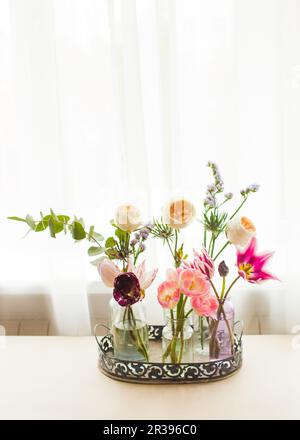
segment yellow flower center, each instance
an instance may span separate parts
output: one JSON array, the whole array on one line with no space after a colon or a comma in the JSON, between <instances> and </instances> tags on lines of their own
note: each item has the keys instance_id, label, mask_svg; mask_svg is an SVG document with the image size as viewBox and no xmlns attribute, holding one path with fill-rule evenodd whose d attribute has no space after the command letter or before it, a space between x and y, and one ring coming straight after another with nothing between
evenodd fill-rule
<instances>
[{"instance_id":1,"label":"yellow flower center","mask_svg":"<svg viewBox=\"0 0 300 440\"><path fill-rule=\"evenodd\" d=\"M243 263L239 265L239 270L244 272L246 276L247 279L249 279L251 275L253 267L251 264L247 263Z\"/></svg>"},{"instance_id":2,"label":"yellow flower center","mask_svg":"<svg viewBox=\"0 0 300 440\"><path fill-rule=\"evenodd\" d=\"M241 224L246 231L252 233L253 233L257 230L256 229L254 225L250 219L244 216L240 219Z\"/></svg>"}]
</instances>

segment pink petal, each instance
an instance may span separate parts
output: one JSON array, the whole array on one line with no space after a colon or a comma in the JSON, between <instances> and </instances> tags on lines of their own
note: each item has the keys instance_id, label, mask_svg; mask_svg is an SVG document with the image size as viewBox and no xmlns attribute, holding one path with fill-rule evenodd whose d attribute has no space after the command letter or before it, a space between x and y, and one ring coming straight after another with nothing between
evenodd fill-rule
<instances>
[{"instance_id":1,"label":"pink petal","mask_svg":"<svg viewBox=\"0 0 300 440\"><path fill-rule=\"evenodd\" d=\"M238 249L237 255L237 259L238 265L246 261L247 263L253 255L254 255L256 247L256 239L257 238L253 237L250 242L247 248L246 248L244 252L239 250Z\"/></svg>"},{"instance_id":2,"label":"pink petal","mask_svg":"<svg viewBox=\"0 0 300 440\"><path fill-rule=\"evenodd\" d=\"M116 277L120 272L119 268L111 261L111 260L107 259L101 263L97 266L99 274L100 274L101 278L105 285L109 287L113 287L114 285L114 281Z\"/></svg>"},{"instance_id":3,"label":"pink petal","mask_svg":"<svg viewBox=\"0 0 300 440\"><path fill-rule=\"evenodd\" d=\"M134 271L135 274L139 280L141 280L145 273L145 260L139 265L138 265Z\"/></svg>"},{"instance_id":4,"label":"pink petal","mask_svg":"<svg viewBox=\"0 0 300 440\"><path fill-rule=\"evenodd\" d=\"M143 275L139 280L141 289L145 290L146 289L150 286L155 278L158 271L158 269L154 269L154 270L146 272Z\"/></svg>"}]
</instances>

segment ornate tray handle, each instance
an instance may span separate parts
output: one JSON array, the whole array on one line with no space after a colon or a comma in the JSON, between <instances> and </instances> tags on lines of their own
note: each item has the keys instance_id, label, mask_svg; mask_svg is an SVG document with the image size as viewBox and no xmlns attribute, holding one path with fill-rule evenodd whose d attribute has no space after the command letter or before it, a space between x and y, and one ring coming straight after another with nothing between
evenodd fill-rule
<instances>
[{"instance_id":1,"label":"ornate tray handle","mask_svg":"<svg viewBox=\"0 0 300 440\"><path fill-rule=\"evenodd\" d=\"M213 381L224 379L234 374L242 366L242 340L243 324L240 322L236 322L237 333L235 333L235 339L234 354L226 359L195 363L185 363L177 364L157 362L148 362L128 361L115 358L113 354L113 336L108 332L101 340L96 334L98 327L103 327L110 332L110 329L106 326L101 324L95 325L95 336L99 349L99 367L102 373L114 379L129 382L149 384L157 384L168 383L172 384L197 383ZM149 340L154 341L161 341L162 333L163 326L151 325L148 328Z\"/></svg>"}]
</instances>

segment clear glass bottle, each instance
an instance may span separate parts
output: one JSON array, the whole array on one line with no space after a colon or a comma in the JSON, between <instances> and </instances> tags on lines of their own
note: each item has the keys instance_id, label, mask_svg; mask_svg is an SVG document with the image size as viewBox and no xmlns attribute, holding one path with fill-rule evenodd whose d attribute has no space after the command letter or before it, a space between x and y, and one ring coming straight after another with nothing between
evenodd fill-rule
<instances>
[{"instance_id":1,"label":"clear glass bottle","mask_svg":"<svg viewBox=\"0 0 300 440\"><path fill-rule=\"evenodd\" d=\"M195 355L202 361L209 361L209 347L210 325L210 319L204 316L200 316L194 312L192 314L192 323L194 331L194 349Z\"/></svg>"},{"instance_id":2,"label":"clear glass bottle","mask_svg":"<svg viewBox=\"0 0 300 440\"><path fill-rule=\"evenodd\" d=\"M217 319L211 320L210 329L210 339L209 343L210 353L210 360L217 360L226 358L232 356L234 347L234 315L235 313L233 304L230 298L227 298L223 306L224 314L219 306L217 314Z\"/></svg>"},{"instance_id":3,"label":"clear glass bottle","mask_svg":"<svg viewBox=\"0 0 300 440\"><path fill-rule=\"evenodd\" d=\"M111 331L113 336L114 352L114 357L124 360L149 362L149 353L148 330L145 311L145 308L142 302L138 302L133 305L124 307L120 306L114 299L110 303L110 323Z\"/></svg>"},{"instance_id":4,"label":"clear glass bottle","mask_svg":"<svg viewBox=\"0 0 300 440\"><path fill-rule=\"evenodd\" d=\"M162 334L162 347L163 353L162 358L163 362L170 363L186 363L193 362L193 329L188 318L182 319L167 318L167 322L163 329Z\"/></svg>"}]
</instances>

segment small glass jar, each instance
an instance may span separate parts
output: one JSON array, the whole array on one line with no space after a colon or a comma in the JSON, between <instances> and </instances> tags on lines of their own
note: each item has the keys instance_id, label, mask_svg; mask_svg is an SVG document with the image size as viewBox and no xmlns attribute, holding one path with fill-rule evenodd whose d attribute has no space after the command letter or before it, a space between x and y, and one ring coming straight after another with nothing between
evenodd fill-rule
<instances>
[{"instance_id":1,"label":"small glass jar","mask_svg":"<svg viewBox=\"0 0 300 440\"><path fill-rule=\"evenodd\" d=\"M209 361L209 347L210 325L210 319L204 316L200 316L194 312L192 314L192 322L194 333L194 351L196 356L200 357L202 361Z\"/></svg>"},{"instance_id":2,"label":"small glass jar","mask_svg":"<svg viewBox=\"0 0 300 440\"><path fill-rule=\"evenodd\" d=\"M193 329L190 323L190 319L188 318L182 319L168 318L166 324L163 329L162 334L162 347L163 353L162 358L163 362L176 364L193 362Z\"/></svg>"},{"instance_id":3,"label":"small glass jar","mask_svg":"<svg viewBox=\"0 0 300 440\"><path fill-rule=\"evenodd\" d=\"M230 298L227 298L223 306L223 312L220 306L217 313L217 319L211 320L210 329L210 339L209 343L210 353L210 360L223 359L229 357L233 355L234 343L234 315L235 313L233 304Z\"/></svg>"},{"instance_id":4,"label":"small glass jar","mask_svg":"<svg viewBox=\"0 0 300 440\"><path fill-rule=\"evenodd\" d=\"M114 354L115 357L123 360L149 362L149 353L148 330L145 311L145 308L142 302L138 302L133 305L124 307L121 306L114 300L110 302L110 323L111 331L113 336Z\"/></svg>"}]
</instances>

